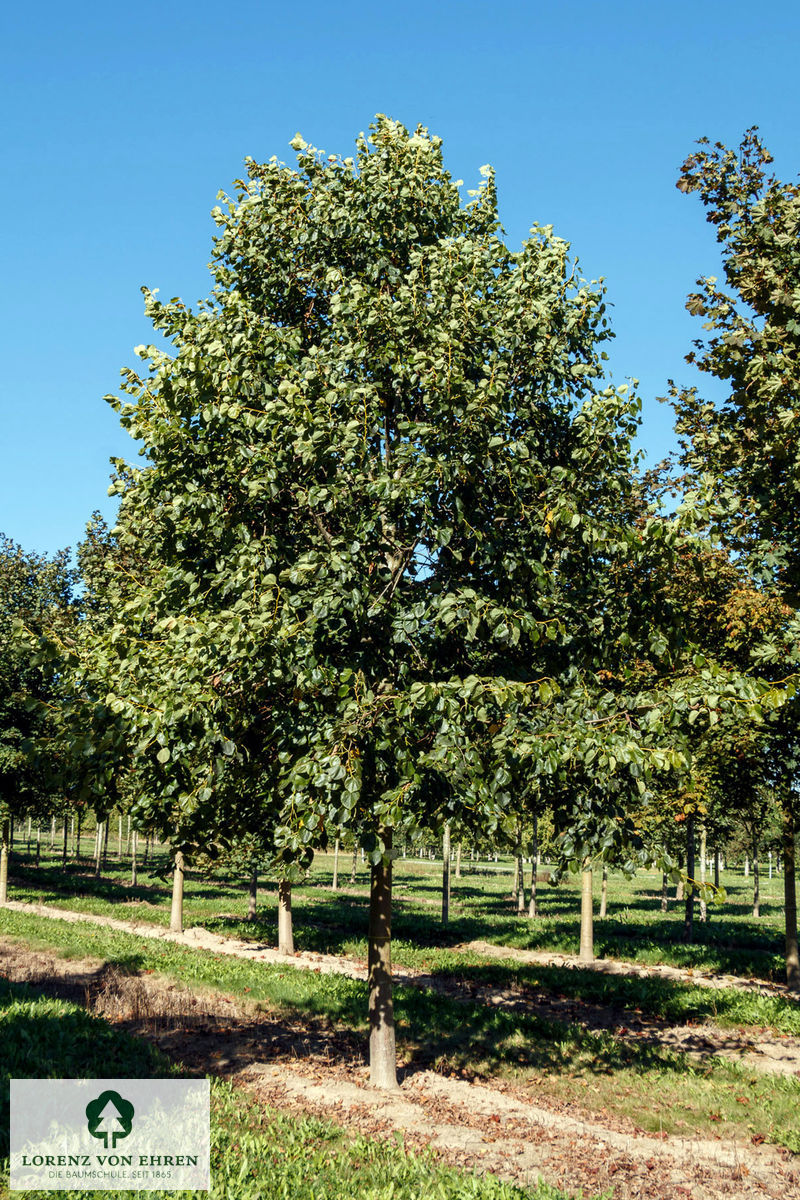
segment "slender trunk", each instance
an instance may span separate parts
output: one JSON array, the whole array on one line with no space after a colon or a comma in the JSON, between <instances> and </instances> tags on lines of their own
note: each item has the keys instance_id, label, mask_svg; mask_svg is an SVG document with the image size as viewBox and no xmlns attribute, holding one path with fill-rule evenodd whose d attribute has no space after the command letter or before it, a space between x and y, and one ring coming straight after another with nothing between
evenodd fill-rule
<instances>
[{"instance_id":1,"label":"slender trunk","mask_svg":"<svg viewBox=\"0 0 800 1200\"><path fill-rule=\"evenodd\" d=\"M666 872L662 872L661 904L661 912L668 912L668 878Z\"/></svg>"},{"instance_id":2,"label":"slender trunk","mask_svg":"<svg viewBox=\"0 0 800 1200\"><path fill-rule=\"evenodd\" d=\"M462 844L459 840L456 850L455 871L455 879L462 879L461 865L462 859Z\"/></svg>"},{"instance_id":3,"label":"slender trunk","mask_svg":"<svg viewBox=\"0 0 800 1200\"><path fill-rule=\"evenodd\" d=\"M584 864L582 875L581 915L580 930L580 945L579 958L581 962L589 963L594 961L593 926L593 875L590 860L587 859Z\"/></svg>"},{"instance_id":4,"label":"slender trunk","mask_svg":"<svg viewBox=\"0 0 800 1200\"><path fill-rule=\"evenodd\" d=\"M258 873L258 867L254 864L252 869L248 891L248 912L247 917L248 921L252 921L256 920L257 914Z\"/></svg>"},{"instance_id":5,"label":"slender trunk","mask_svg":"<svg viewBox=\"0 0 800 1200\"><path fill-rule=\"evenodd\" d=\"M68 852L68 818L65 814L63 833L62 856L62 869L66 868Z\"/></svg>"},{"instance_id":6,"label":"slender trunk","mask_svg":"<svg viewBox=\"0 0 800 1200\"><path fill-rule=\"evenodd\" d=\"M51 853L53 852L55 847L56 827L56 818L54 815L51 820L50 848L49 848Z\"/></svg>"},{"instance_id":7,"label":"slender trunk","mask_svg":"<svg viewBox=\"0 0 800 1200\"><path fill-rule=\"evenodd\" d=\"M357 860L357 847L354 843L351 876L350 880L352 886L356 884Z\"/></svg>"},{"instance_id":8,"label":"slender trunk","mask_svg":"<svg viewBox=\"0 0 800 1200\"><path fill-rule=\"evenodd\" d=\"M81 811L79 810L77 815L76 824L74 850L74 855L76 860L80 861L81 855L81 837L82 815Z\"/></svg>"},{"instance_id":9,"label":"slender trunk","mask_svg":"<svg viewBox=\"0 0 800 1200\"><path fill-rule=\"evenodd\" d=\"M103 869L105 869L107 858L109 835L109 823L107 818L103 824L103 835L102 862Z\"/></svg>"},{"instance_id":10,"label":"slender trunk","mask_svg":"<svg viewBox=\"0 0 800 1200\"><path fill-rule=\"evenodd\" d=\"M450 899L450 845L451 839L449 822L444 825L443 838L443 861L442 884L442 914L441 918L443 927L448 924Z\"/></svg>"},{"instance_id":11,"label":"slender trunk","mask_svg":"<svg viewBox=\"0 0 800 1200\"><path fill-rule=\"evenodd\" d=\"M10 824L8 817L4 817L0 829L0 905L6 906L8 899L8 868L9 858Z\"/></svg>"},{"instance_id":12,"label":"slender trunk","mask_svg":"<svg viewBox=\"0 0 800 1200\"><path fill-rule=\"evenodd\" d=\"M683 940L688 943L693 943L694 925L694 905L695 851L694 828L694 814L687 816L686 827L686 868L688 877L686 889Z\"/></svg>"},{"instance_id":13,"label":"slender trunk","mask_svg":"<svg viewBox=\"0 0 800 1200\"><path fill-rule=\"evenodd\" d=\"M607 913L608 872L607 864L604 863L602 869L601 892L601 900L599 914L601 919L606 917Z\"/></svg>"},{"instance_id":14,"label":"slender trunk","mask_svg":"<svg viewBox=\"0 0 800 1200\"><path fill-rule=\"evenodd\" d=\"M288 955L294 955L292 916L292 883L282 879L278 886L278 952Z\"/></svg>"},{"instance_id":15,"label":"slender trunk","mask_svg":"<svg viewBox=\"0 0 800 1200\"><path fill-rule=\"evenodd\" d=\"M27 820L27 830L26 851L28 854L30 853L32 836L32 818L29 816Z\"/></svg>"},{"instance_id":16,"label":"slender trunk","mask_svg":"<svg viewBox=\"0 0 800 1200\"><path fill-rule=\"evenodd\" d=\"M796 884L795 877L795 859L796 855L794 814L791 796L784 801L782 820L782 842L784 881L785 941L787 985L794 990L800 991L800 956L798 952Z\"/></svg>"},{"instance_id":17,"label":"slender trunk","mask_svg":"<svg viewBox=\"0 0 800 1200\"><path fill-rule=\"evenodd\" d=\"M37 824L36 856L35 862L37 867L40 865L41 851L41 824Z\"/></svg>"},{"instance_id":18,"label":"slender trunk","mask_svg":"<svg viewBox=\"0 0 800 1200\"><path fill-rule=\"evenodd\" d=\"M685 900L685 887L683 877L681 877L676 885L675 898L676 902ZM681 855L678 866L681 868L685 865Z\"/></svg>"},{"instance_id":19,"label":"slender trunk","mask_svg":"<svg viewBox=\"0 0 800 1200\"><path fill-rule=\"evenodd\" d=\"M95 876L99 878L101 865L102 839L102 823L98 822L96 832L95 859Z\"/></svg>"},{"instance_id":20,"label":"slender trunk","mask_svg":"<svg viewBox=\"0 0 800 1200\"><path fill-rule=\"evenodd\" d=\"M117 856L119 861L121 861L123 856L123 818L120 812L118 820L118 852Z\"/></svg>"},{"instance_id":21,"label":"slender trunk","mask_svg":"<svg viewBox=\"0 0 800 1200\"><path fill-rule=\"evenodd\" d=\"M143 868L148 868L150 849L150 835L146 833L145 842L144 852L143 859Z\"/></svg>"},{"instance_id":22,"label":"slender trunk","mask_svg":"<svg viewBox=\"0 0 800 1200\"><path fill-rule=\"evenodd\" d=\"M131 818L129 814L127 817L126 846L126 855L131 852L132 839Z\"/></svg>"},{"instance_id":23,"label":"slender trunk","mask_svg":"<svg viewBox=\"0 0 800 1200\"><path fill-rule=\"evenodd\" d=\"M138 834L134 829L131 838L131 884L133 887L137 886L138 878L137 864Z\"/></svg>"},{"instance_id":24,"label":"slender trunk","mask_svg":"<svg viewBox=\"0 0 800 1200\"><path fill-rule=\"evenodd\" d=\"M520 915L524 913L525 907L524 880L524 858L520 851L517 861L517 876L518 880L517 899L517 911Z\"/></svg>"},{"instance_id":25,"label":"slender trunk","mask_svg":"<svg viewBox=\"0 0 800 1200\"><path fill-rule=\"evenodd\" d=\"M515 854L514 861L514 874L511 894L513 898L518 895L519 887L519 859Z\"/></svg>"},{"instance_id":26,"label":"slender trunk","mask_svg":"<svg viewBox=\"0 0 800 1200\"><path fill-rule=\"evenodd\" d=\"M768 850L768 877L771 882L773 875L773 854L772 850Z\"/></svg>"},{"instance_id":27,"label":"slender trunk","mask_svg":"<svg viewBox=\"0 0 800 1200\"><path fill-rule=\"evenodd\" d=\"M183 933L183 908L185 864L183 852L179 850L175 852L173 878L173 884L170 923L170 931Z\"/></svg>"},{"instance_id":28,"label":"slender trunk","mask_svg":"<svg viewBox=\"0 0 800 1200\"><path fill-rule=\"evenodd\" d=\"M714 853L714 887L718 890L720 886L720 853L717 848Z\"/></svg>"},{"instance_id":29,"label":"slender trunk","mask_svg":"<svg viewBox=\"0 0 800 1200\"><path fill-rule=\"evenodd\" d=\"M749 878L749 857L745 854L744 863L744 877L745 879Z\"/></svg>"},{"instance_id":30,"label":"slender trunk","mask_svg":"<svg viewBox=\"0 0 800 1200\"><path fill-rule=\"evenodd\" d=\"M368 961L369 979L370 1081L373 1086L383 1089L397 1089L395 1034L392 991L391 946L392 867L391 862L392 832L384 829L381 833L385 847L385 855L371 870Z\"/></svg>"},{"instance_id":31,"label":"slender trunk","mask_svg":"<svg viewBox=\"0 0 800 1200\"><path fill-rule=\"evenodd\" d=\"M753 917L757 919L760 918L760 880L757 839L754 837L753 848Z\"/></svg>"},{"instance_id":32,"label":"slender trunk","mask_svg":"<svg viewBox=\"0 0 800 1200\"><path fill-rule=\"evenodd\" d=\"M338 865L340 845L340 840L335 838L334 853L334 861L332 881L332 890L335 891L338 889Z\"/></svg>"},{"instance_id":33,"label":"slender trunk","mask_svg":"<svg viewBox=\"0 0 800 1200\"><path fill-rule=\"evenodd\" d=\"M704 888L706 881L707 857L707 831L704 825L701 827L700 850L700 881L702 889L700 896L700 918L701 922L707 922L707 905Z\"/></svg>"},{"instance_id":34,"label":"slender trunk","mask_svg":"<svg viewBox=\"0 0 800 1200\"><path fill-rule=\"evenodd\" d=\"M531 919L537 917L537 880L538 858L538 821L536 816L533 817L533 832L531 861L532 865L531 872L531 886L528 911L528 915Z\"/></svg>"}]
</instances>

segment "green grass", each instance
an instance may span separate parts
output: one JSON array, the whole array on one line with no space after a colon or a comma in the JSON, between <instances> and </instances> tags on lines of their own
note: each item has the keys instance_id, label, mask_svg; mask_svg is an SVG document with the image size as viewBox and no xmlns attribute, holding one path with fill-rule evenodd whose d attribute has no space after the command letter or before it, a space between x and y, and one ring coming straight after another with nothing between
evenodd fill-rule
<instances>
[{"instance_id":1,"label":"green grass","mask_svg":"<svg viewBox=\"0 0 800 1200\"><path fill-rule=\"evenodd\" d=\"M460 1002L415 988L398 987L394 998L399 1051L407 1063L457 1071L469 1077L501 1077L599 1109L630 1116L644 1129L686 1134L687 1129L741 1136L757 1135L800 1151L797 1128L800 1081L788 1078L754 1077L737 1066L718 1061L698 1068L677 1053L624 1042L607 1032L599 1033L492 1006ZM313 1015L360 1034L366 1034L366 983L340 976L318 974L288 967L230 958L81 923L66 923L0 910L0 932L66 955L91 955L131 972L156 972L195 987L212 988L295 1018Z\"/></svg>"},{"instance_id":2,"label":"green grass","mask_svg":"<svg viewBox=\"0 0 800 1200\"><path fill-rule=\"evenodd\" d=\"M712 973L727 972L769 980L784 979L782 927L782 879L762 879L762 918L751 918L751 882L735 872L724 872L722 881L727 897L724 906L710 906L708 923L695 922L695 944L682 943L683 906L671 900L668 914L660 913L660 875L643 872L630 882L614 872L609 879L609 917L595 924L596 955L644 963L664 963ZM395 959L400 965L422 965L432 952L479 939L514 948L577 954L579 946L579 895L577 881L567 877L558 888L539 884L541 916L533 921L518 916L510 899L511 864L464 864L462 879L452 881L451 922L445 931L439 921L441 865L418 859L399 860L395 867ZM75 910L166 925L169 919L169 884L164 878L141 871L138 888L129 887L130 866L110 856L102 879L95 879L88 861L62 869L59 857L45 855L39 868L17 851L12 862L12 898L64 906ZM366 957L368 868L359 862L355 888L350 887L350 855L340 856L340 892L329 892L333 855L318 855L307 883L293 892L297 948ZM258 894L262 919L254 925L245 920L247 878L224 873L208 878L194 878L188 873L184 911L187 927L196 924L237 936L274 940L277 902L274 885L268 883ZM166 873L170 865L162 848L156 853L155 869Z\"/></svg>"},{"instance_id":3,"label":"green grass","mask_svg":"<svg viewBox=\"0 0 800 1200\"><path fill-rule=\"evenodd\" d=\"M336 1125L311 1118L289 1117L250 1101L225 1083L212 1081L211 1200L273 1200L347 1200L356 1192L366 1200L415 1200L422 1195L449 1200L565 1200L563 1193L544 1185L522 1189L491 1176L479 1177L439 1165L430 1154L408 1154L401 1144L350 1136ZM0 1199L8 1200L8 1082L10 1077L42 1078L89 1077L158 1077L173 1073L168 1063L146 1043L115 1030L73 1004L42 997L35 988L0 980L0 1042L4 1050L0 1081ZM152 1192L153 1198L190 1197L196 1193ZM50 1192L14 1192L21 1200L49 1196ZM120 1200L141 1195L137 1192L119 1192ZM107 1193L81 1193L91 1200Z\"/></svg>"}]
</instances>

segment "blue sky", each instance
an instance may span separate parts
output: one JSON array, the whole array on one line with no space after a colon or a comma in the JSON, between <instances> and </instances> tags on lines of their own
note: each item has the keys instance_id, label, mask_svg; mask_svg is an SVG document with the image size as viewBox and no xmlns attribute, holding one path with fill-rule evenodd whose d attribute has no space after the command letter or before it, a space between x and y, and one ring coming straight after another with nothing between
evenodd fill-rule
<instances>
[{"instance_id":1,"label":"blue sky","mask_svg":"<svg viewBox=\"0 0 800 1200\"><path fill-rule=\"evenodd\" d=\"M735 145L746 127L757 123L784 179L800 171L800 105L797 87L800 5L783 0L757 6L736 0L678 0L657 4L603 0L376 4L307 2L302 5L245 0L226 6L199 0L121 5L48 2L8 6L0 25L5 215L0 463L0 528L30 550L50 551L78 540L92 508L113 512L106 495L112 455L129 456L134 449L102 396L117 389L120 367L134 362L133 345L150 339L139 290L143 283L192 302L208 291L208 262L215 195L241 173L244 156L292 158L288 143L296 131L328 152L349 153L355 136L380 111L414 126L421 122L443 138L447 166L470 187L487 161L496 168L501 211L510 244L517 246L533 222L551 223L572 245L587 278L605 277L616 336L610 355L615 383L636 375L645 405L641 445L655 461L672 445L670 411L655 401L670 377L696 382L682 358L699 329L682 307L697 275L719 270L714 236L696 199L674 189L679 166L700 135Z\"/></svg>"}]
</instances>

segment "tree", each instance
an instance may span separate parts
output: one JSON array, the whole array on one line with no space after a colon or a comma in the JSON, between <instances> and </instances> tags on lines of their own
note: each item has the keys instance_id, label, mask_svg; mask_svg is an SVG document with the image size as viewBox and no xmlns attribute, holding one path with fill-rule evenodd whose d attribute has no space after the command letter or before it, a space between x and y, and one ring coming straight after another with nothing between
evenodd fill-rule
<instances>
[{"instance_id":1,"label":"tree","mask_svg":"<svg viewBox=\"0 0 800 1200\"><path fill-rule=\"evenodd\" d=\"M800 598L800 266L800 189L765 172L772 159L753 128L747 131L737 151L701 139L700 149L686 159L677 186L684 192L699 192L722 249L726 289L712 277L699 280L700 290L688 297L688 311L703 317L709 336L696 342L689 360L727 386L727 395L720 405L702 399L695 389L679 390L672 385L683 464L694 487L694 498L713 536L720 537L731 553L740 557L761 589L772 592L795 611L794 649L787 654L785 637L764 645L758 653L763 672L775 679L777 666L797 672L797 615ZM785 872L787 976L791 985L800 989L800 963L797 951L795 878L793 869ZM794 862L797 780L788 773L780 788L784 806L784 853ZM784 731L800 721L799 701L789 699L786 711L775 717ZM787 754L787 766L796 760Z\"/></svg>"},{"instance_id":2,"label":"tree","mask_svg":"<svg viewBox=\"0 0 800 1200\"><path fill-rule=\"evenodd\" d=\"M68 564L68 551L59 553L50 558L29 553L5 535L0 535L0 903L6 903L10 823L13 816L51 805L54 800L55 781L35 749L51 735L54 722L54 698L58 695L59 683L53 669L37 660L18 630L23 624L37 636L46 625L63 630L72 622L71 595L74 576Z\"/></svg>"},{"instance_id":3,"label":"tree","mask_svg":"<svg viewBox=\"0 0 800 1200\"><path fill-rule=\"evenodd\" d=\"M277 858L290 873L311 849L346 834L365 848L371 864L369 956L371 1079L380 1086L396 1085L391 978L391 868L397 840L452 823L486 834L513 820L512 789L519 772L567 775L579 756L599 756L595 770L626 775L608 794L635 788L647 756L636 744L653 703L620 698L599 673L636 657L632 621L656 638L640 604L631 620L619 574L669 540L626 518L638 404L624 389L600 388L602 342L608 335L601 288L584 284L551 227L536 227L517 253L502 241L492 171L466 204L443 165L440 140L380 116L351 159L323 155L296 137L297 167L248 160L248 177L215 216L220 229L213 256L214 291L195 311L146 291L146 312L172 349L139 348L147 371L123 373L128 400L110 399L146 457L140 469L117 463L118 555L110 559L115 618L81 647L81 683L127 726L149 813L184 849L215 836L274 830Z\"/></svg>"}]
</instances>

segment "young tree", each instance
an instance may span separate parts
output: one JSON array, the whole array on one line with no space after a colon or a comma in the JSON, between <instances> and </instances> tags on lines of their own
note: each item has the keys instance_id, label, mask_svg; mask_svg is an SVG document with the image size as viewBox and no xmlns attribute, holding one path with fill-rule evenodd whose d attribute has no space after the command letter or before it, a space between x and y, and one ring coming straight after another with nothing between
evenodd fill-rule
<instances>
[{"instance_id":1,"label":"young tree","mask_svg":"<svg viewBox=\"0 0 800 1200\"><path fill-rule=\"evenodd\" d=\"M650 534L626 519L637 404L626 392L598 388L606 326L602 291L580 281L564 243L539 226L516 253L502 241L492 173L466 204L443 165L440 140L380 116L351 159L323 155L296 137L297 167L248 161L248 178L216 216L220 231L213 255L214 290L196 310L146 294L147 314L173 349L140 348L147 372L125 372L126 402L110 398L147 458L139 470L118 463L119 553L111 563L117 597L113 623L83 650L94 692L134 731L150 821L172 828L177 844L268 824L288 873L310 848L346 834L367 850L371 866L369 955L371 1079L380 1086L396 1085L390 956L392 859L400 838L448 824L489 835L510 812L515 766L567 776L576 757L604 750L603 769L624 771L632 787L647 755L626 748L648 704L608 702L599 670L636 654L619 573L642 558Z\"/></svg>"},{"instance_id":2,"label":"young tree","mask_svg":"<svg viewBox=\"0 0 800 1200\"><path fill-rule=\"evenodd\" d=\"M800 278L800 187L766 174L771 158L754 129L748 130L737 151L701 139L700 149L686 159L677 185L683 192L698 192L721 245L726 285L725 289L712 276L699 281L700 290L688 298L688 311L703 317L709 336L696 342L689 361L727 385L728 392L721 405L703 400L694 389L673 391L683 464L695 486L695 498L712 532L745 563L763 591L775 593L796 612L800 604ZM791 985L800 989L794 871L785 872L787 976ZM798 779L787 774L780 789L784 807L784 852L794 859ZM768 643L759 654L764 673L777 675L771 663L786 667L786 640L771 655ZM792 700L778 719L784 731L800 722L798 700ZM797 671L796 629L789 666Z\"/></svg>"}]
</instances>

